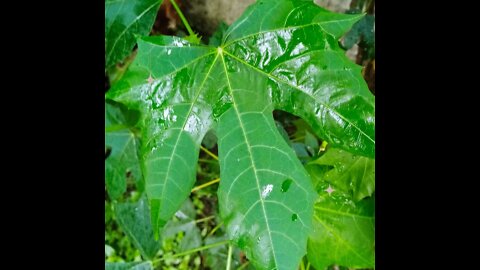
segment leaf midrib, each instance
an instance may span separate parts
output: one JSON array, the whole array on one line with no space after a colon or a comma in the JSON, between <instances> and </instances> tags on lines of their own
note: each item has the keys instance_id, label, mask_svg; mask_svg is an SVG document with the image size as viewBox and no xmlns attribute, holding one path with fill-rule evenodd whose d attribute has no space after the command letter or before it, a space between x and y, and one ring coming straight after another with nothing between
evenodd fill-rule
<instances>
[{"instance_id":1,"label":"leaf midrib","mask_svg":"<svg viewBox=\"0 0 480 270\"><path fill-rule=\"evenodd\" d=\"M278 266L277 259L275 255L275 250L272 239L271 232L268 221L268 217L265 209L265 205L261 195L261 189L258 176L257 171L253 157L250 143L246 134L245 128L241 119L237 106L231 85L224 57L222 52L218 52L221 56L225 73L225 76L227 80L229 90L231 95L232 101L232 105L236 113L237 118L239 122L243 137L244 137L248 152L249 152L249 159L253 169L255 177L257 188L260 203L261 203L263 215L264 217L270 242L272 249L272 253L275 265Z\"/></svg>"},{"instance_id":2,"label":"leaf midrib","mask_svg":"<svg viewBox=\"0 0 480 270\"><path fill-rule=\"evenodd\" d=\"M318 206L315 206L314 208L320 211L327 212L334 214L340 215L347 216L354 218L369 219L373 221L373 219L371 216L367 216L352 214L347 212L343 212L322 207Z\"/></svg>"},{"instance_id":3,"label":"leaf midrib","mask_svg":"<svg viewBox=\"0 0 480 270\"><path fill-rule=\"evenodd\" d=\"M327 230L331 233L332 233L334 237L338 239L345 246L349 249L360 259L368 264L372 263L362 255L357 252L356 251L344 238L339 235L338 235L336 231L331 228L331 227L327 225L316 215L314 215L314 218ZM337 248L338 250L338 245Z\"/></svg>"}]
</instances>

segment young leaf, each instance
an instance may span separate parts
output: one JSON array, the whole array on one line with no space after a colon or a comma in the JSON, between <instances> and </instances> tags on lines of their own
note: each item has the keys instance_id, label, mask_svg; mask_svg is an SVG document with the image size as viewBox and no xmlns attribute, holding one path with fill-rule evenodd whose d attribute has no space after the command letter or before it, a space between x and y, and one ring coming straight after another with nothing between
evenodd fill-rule
<instances>
[{"instance_id":1,"label":"young leaf","mask_svg":"<svg viewBox=\"0 0 480 270\"><path fill-rule=\"evenodd\" d=\"M319 136L340 148L367 156L374 156L374 98L360 75L360 68L347 59L338 44L338 38L362 16L331 13L317 6L311 1L289 0L255 2L241 18L227 29L218 48L193 44L176 37L146 37L139 40L138 54L127 74L107 93L108 97L142 111L143 170L146 181L146 190L151 204L152 222L156 232L175 212L187 197L194 182L199 145L206 132L216 124L221 170L219 197L221 212L230 236L245 252L254 265L261 269L295 269L305 252L306 241L311 224L315 194L307 174L293 152L276 129L272 114L274 108L288 111L304 118ZM288 192L281 191L284 182L290 183Z\"/></svg>"},{"instance_id":2,"label":"young leaf","mask_svg":"<svg viewBox=\"0 0 480 270\"><path fill-rule=\"evenodd\" d=\"M147 199L143 198L135 203L120 203L115 206L115 212L118 222L122 229L140 251L144 258L153 259L161 246L160 242L154 240L153 234L153 230L151 225L150 216Z\"/></svg>"},{"instance_id":3,"label":"young leaf","mask_svg":"<svg viewBox=\"0 0 480 270\"><path fill-rule=\"evenodd\" d=\"M155 20L157 12L163 0L105 0L105 20L106 66L108 67L115 64L123 59L130 54L136 42L136 35L147 35L150 31Z\"/></svg>"},{"instance_id":4,"label":"young leaf","mask_svg":"<svg viewBox=\"0 0 480 270\"><path fill-rule=\"evenodd\" d=\"M127 172L129 172L138 182L141 177L140 165L138 159L139 139L133 131L133 127L129 125L135 124L135 113L124 110L122 110L120 106L107 102L105 104L105 141L106 147L110 148L110 153L105 162L105 180L108 193L111 199L118 199L126 190L126 184Z\"/></svg>"},{"instance_id":5,"label":"young leaf","mask_svg":"<svg viewBox=\"0 0 480 270\"><path fill-rule=\"evenodd\" d=\"M316 160L311 162L311 164L326 165L333 166L333 169L329 170L323 177L323 180L333 184L336 188L340 189L344 192L351 194L354 200L358 201L372 194L375 190L375 160L368 158L354 155L345 151L333 148L329 148L326 153Z\"/></svg>"},{"instance_id":6,"label":"young leaf","mask_svg":"<svg viewBox=\"0 0 480 270\"><path fill-rule=\"evenodd\" d=\"M329 193L326 191L328 184L324 182L319 198L315 204L314 227L314 231L311 235L308 241L308 259L316 269L326 269L327 266L334 264L344 266L351 268L375 268L374 229L375 224L374 197L367 198L359 202L355 203L347 196L336 191Z\"/></svg>"},{"instance_id":7,"label":"young leaf","mask_svg":"<svg viewBox=\"0 0 480 270\"><path fill-rule=\"evenodd\" d=\"M152 262L148 261L146 262L141 262L121 263L113 263L105 262L105 270L153 270Z\"/></svg>"}]
</instances>

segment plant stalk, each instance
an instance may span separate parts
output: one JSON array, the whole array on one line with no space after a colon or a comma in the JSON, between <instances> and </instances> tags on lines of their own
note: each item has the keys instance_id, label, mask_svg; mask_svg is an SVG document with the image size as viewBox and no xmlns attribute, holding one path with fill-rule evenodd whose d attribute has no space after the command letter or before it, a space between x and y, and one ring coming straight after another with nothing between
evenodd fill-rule
<instances>
[{"instance_id":1,"label":"plant stalk","mask_svg":"<svg viewBox=\"0 0 480 270\"><path fill-rule=\"evenodd\" d=\"M183 256L200 251L223 245L229 243L229 240L225 240L215 243L214 243L200 247L176 254L173 255L168 258L174 258ZM163 257L156 260L153 260L152 263L156 263L164 260L166 258L164 257Z\"/></svg>"},{"instance_id":2,"label":"plant stalk","mask_svg":"<svg viewBox=\"0 0 480 270\"><path fill-rule=\"evenodd\" d=\"M219 182L220 180L220 178L217 178L213 180L198 186L193 188L191 191L192 192L194 192L206 187L214 184Z\"/></svg>"},{"instance_id":3,"label":"plant stalk","mask_svg":"<svg viewBox=\"0 0 480 270\"><path fill-rule=\"evenodd\" d=\"M180 9L176 3L175 0L170 0L171 3L175 9L177 13L182 21L188 32L190 36L194 36L195 34L191 28L188 22Z\"/></svg>"},{"instance_id":4,"label":"plant stalk","mask_svg":"<svg viewBox=\"0 0 480 270\"><path fill-rule=\"evenodd\" d=\"M201 145L200 146L201 150L202 150L213 158L218 161L219 160L217 155L214 154L207 149Z\"/></svg>"},{"instance_id":5,"label":"plant stalk","mask_svg":"<svg viewBox=\"0 0 480 270\"><path fill-rule=\"evenodd\" d=\"M223 224L223 222L221 222L215 226L208 234L207 237L208 237L214 234Z\"/></svg>"},{"instance_id":6,"label":"plant stalk","mask_svg":"<svg viewBox=\"0 0 480 270\"><path fill-rule=\"evenodd\" d=\"M231 269L231 265L232 251L233 249L231 244L229 244L227 261L226 270L230 270Z\"/></svg>"}]
</instances>

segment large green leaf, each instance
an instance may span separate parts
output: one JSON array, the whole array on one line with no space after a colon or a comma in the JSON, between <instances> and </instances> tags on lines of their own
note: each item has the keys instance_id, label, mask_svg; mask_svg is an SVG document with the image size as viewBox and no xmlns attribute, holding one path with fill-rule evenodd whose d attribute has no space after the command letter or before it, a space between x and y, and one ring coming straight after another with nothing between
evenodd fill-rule
<instances>
[{"instance_id":1,"label":"large green leaf","mask_svg":"<svg viewBox=\"0 0 480 270\"><path fill-rule=\"evenodd\" d=\"M279 134L272 116L273 109L286 110L304 118L321 138L340 148L366 156L374 157L374 98L368 89L360 73L360 68L347 59L338 44L338 38L362 16L331 13L317 6L311 1L289 0L255 2L241 18L227 29L218 48L193 44L176 37L145 37L138 40L138 55L123 78L107 93L108 97L142 112L142 147L143 171L152 213L152 222L156 231L169 220L187 197L194 183L200 141L209 129L215 128L218 138L221 173L219 192L220 210L230 236L245 252L254 265L261 269L295 269L305 252L306 241L311 225L315 195L309 177L291 149Z\"/></svg>"},{"instance_id":2,"label":"large green leaf","mask_svg":"<svg viewBox=\"0 0 480 270\"><path fill-rule=\"evenodd\" d=\"M356 203L351 200L351 197L338 191L328 192L328 184L323 181L323 185L320 189L320 196L315 204L314 227L314 231L308 241L308 259L316 269L326 269L327 266L335 264L352 268L375 268L375 243L374 239L375 221L375 202L374 197L368 198Z\"/></svg>"},{"instance_id":3,"label":"large green leaf","mask_svg":"<svg viewBox=\"0 0 480 270\"><path fill-rule=\"evenodd\" d=\"M311 162L311 164L326 165L334 168L325 173L323 177L324 181L331 183L334 187L351 194L354 200L358 201L372 194L375 190L375 161L376 160L360 156L354 155L346 151L333 148L327 150L325 154L316 160Z\"/></svg>"},{"instance_id":4,"label":"large green leaf","mask_svg":"<svg viewBox=\"0 0 480 270\"><path fill-rule=\"evenodd\" d=\"M117 104L106 102L105 105L105 146L110 149L110 153L105 162L105 180L109 196L113 199L118 199L126 190L126 185L127 173L139 181L141 177L140 164L138 159L139 139L135 132L134 126L137 117L133 111L124 110Z\"/></svg>"},{"instance_id":5,"label":"large green leaf","mask_svg":"<svg viewBox=\"0 0 480 270\"><path fill-rule=\"evenodd\" d=\"M115 206L115 213L119 224L124 231L145 258L150 259L154 258L161 245L160 241L155 241L153 235L153 230L151 225L150 216L147 200L142 198L137 203L120 203Z\"/></svg>"},{"instance_id":6,"label":"large green leaf","mask_svg":"<svg viewBox=\"0 0 480 270\"><path fill-rule=\"evenodd\" d=\"M147 261L148 262L141 262L121 263L113 263L105 262L105 270L153 270L153 267L151 262Z\"/></svg>"},{"instance_id":7,"label":"large green leaf","mask_svg":"<svg viewBox=\"0 0 480 270\"><path fill-rule=\"evenodd\" d=\"M154 22L158 10L163 0L105 0L105 19L106 67L110 66L122 60L130 54L136 42L136 35L147 35L150 31Z\"/></svg>"},{"instance_id":8,"label":"large green leaf","mask_svg":"<svg viewBox=\"0 0 480 270\"><path fill-rule=\"evenodd\" d=\"M227 91L232 99L232 106L220 117L217 131L221 172L221 180L218 192L221 214L227 225L227 230L230 236L245 252L250 261L260 269L295 269L305 252L306 238L311 226L312 205L314 198L313 189L307 174L291 149L277 130L272 114L273 108L268 102L266 80L260 76L250 75L243 64L232 60L228 61L222 56ZM288 189L282 189L282 185L290 185Z\"/></svg>"}]
</instances>

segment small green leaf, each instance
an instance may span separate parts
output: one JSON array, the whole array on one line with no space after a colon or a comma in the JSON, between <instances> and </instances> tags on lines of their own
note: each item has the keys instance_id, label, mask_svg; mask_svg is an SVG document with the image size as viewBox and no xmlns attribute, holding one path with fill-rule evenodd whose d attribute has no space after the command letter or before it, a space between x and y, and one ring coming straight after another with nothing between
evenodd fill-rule
<instances>
[{"instance_id":1,"label":"small green leaf","mask_svg":"<svg viewBox=\"0 0 480 270\"><path fill-rule=\"evenodd\" d=\"M323 179L344 192L351 194L354 200L358 201L372 194L375 190L375 160L365 157L354 155L346 151L333 148L329 148L326 153L316 160L311 162L310 164L326 165L334 167L324 174Z\"/></svg>"},{"instance_id":2,"label":"small green leaf","mask_svg":"<svg viewBox=\"0 0 480 270\"><path fill-rule=\"evenodd\" d=\"M314 226L314 230L308 241L308 259L316 269L324 269L328 266L334 264L344 266L351 268L375 268L375 243L374 239L375 223L375 202L374 198L368 198L356 203L353 202L348 195L335 191L330 194L326 191L328 184L324 182L322 185L322 190L319 192L320 196L315 205Z\"/></svg>"},{"instance_id":3,"label":"small green leaf","mask_svg":"<svg viewBox=\"0 0 480 270\"><path fill-rule=\"evenodd\" d=\"M228 245L222 245L218 246L204 250L202 255L205 259L205 264L211 269L227 269ZM239 269L241 262L242 257L240 249L234 247L231 260L231 269ZM223 235L221 236L210 236L205 239L205 245L216 243L229 239L227 235ZM255 268L250 267L249 267L243 269L253 269Z\"/></svg>"},{"instance_id":4,"label":"small green leaf","mask_svg":"<svg viewBox=\"0 0 480 270\"><path fill-rule=\"evenodd\" d=\"M150 259L154 258L161 246L160 242L154 240L153 231L150 220L150 212L146 198L144 198L135 203L120 203L116 205L115 210L117 220L122 229L127 235L145 258Z\"/></svg>"},{"instance_id":5,"label":"small green leaf","mask_svg":"<svg viewBox=\"0 0 480 270\"><path fill-rule=\"evenodd\" d=\"M140 164L138 158L138 153L140 145L139 139L134 132L133 126L138 115L134 112L123 109L119 104L114 104L110 102L105 102L105 145L111 151L105 162L105 181L109 196L114 200L119 198L126 190L127 172L138 181L142 181L142 177L140 169Z\"/></svg>"},{"instance_id":6,"label":"small green leaf","mask_svg":"<svg viewBox=\"0 0 480 270\"><path fill-rule=\"evenodd\" d=\"M136 42L136 35L148 35L156 18L157 12L163 0L105 0L105 20L106 66L108 67L115 64L123 59L130 54Z\"/></svg>"}]
</instances>

